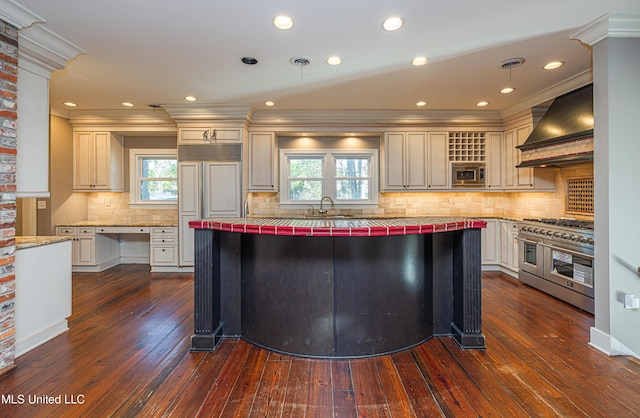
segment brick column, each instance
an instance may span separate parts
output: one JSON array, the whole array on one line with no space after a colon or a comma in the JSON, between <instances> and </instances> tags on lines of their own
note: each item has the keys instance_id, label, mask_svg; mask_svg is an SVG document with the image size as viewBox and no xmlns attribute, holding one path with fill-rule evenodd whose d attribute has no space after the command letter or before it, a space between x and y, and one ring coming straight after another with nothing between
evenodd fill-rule
<instances>
[{"instance_id":1,"label":"brick column","mask_svg":"<svg viewBox=\"0 0 640 418\"><path fill-rule=\"evenodd\" d=\"M15 317L15 282L14 263L15 241L16 211L16 185L17 101L18 47L18 30L0 19L0 375L14 369Z\"/></svg>"}]
</instances>

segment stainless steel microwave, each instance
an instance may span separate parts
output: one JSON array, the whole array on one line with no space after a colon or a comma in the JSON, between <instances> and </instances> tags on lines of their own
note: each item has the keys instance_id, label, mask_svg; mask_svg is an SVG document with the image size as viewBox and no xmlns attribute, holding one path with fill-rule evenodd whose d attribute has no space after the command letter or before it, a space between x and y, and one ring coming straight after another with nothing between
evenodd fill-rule
<instances>
[{"instance_id":1,"label":"stainless steel microwave","mask_svg":"<svg viewBox=\"0 0 640 418\"><path fill-rule=\"evenodd\" d=\"M485 170L486 166L485 163L451 163L452 171L452 187L457 188L464 188L485 187L486 183L485 176Z\"/></svg>"}]
</instances>

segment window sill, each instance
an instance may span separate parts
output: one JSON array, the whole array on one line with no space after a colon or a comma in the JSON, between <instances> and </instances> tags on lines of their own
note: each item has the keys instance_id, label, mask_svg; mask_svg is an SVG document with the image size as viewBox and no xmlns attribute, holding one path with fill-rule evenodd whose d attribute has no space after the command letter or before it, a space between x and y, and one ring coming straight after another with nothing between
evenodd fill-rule
<instances>
[{"instance_id":1,"label":"window sill","mask_svg":"<svg viewBox=\"0 0 640 418\"><path fill-rule=\"evenodd\" d=\"M130 203L129 206L132 209L177 209L178 207L177 202L173 202L175 203Z\"/></svg>"}]
</instances>

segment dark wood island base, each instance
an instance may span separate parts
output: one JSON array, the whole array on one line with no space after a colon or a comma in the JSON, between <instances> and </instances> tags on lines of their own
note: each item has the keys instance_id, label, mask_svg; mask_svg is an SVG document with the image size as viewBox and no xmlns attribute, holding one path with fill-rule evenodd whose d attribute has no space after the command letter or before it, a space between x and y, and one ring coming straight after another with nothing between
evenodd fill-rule
<instances>
[{"instance_id":1,"label":"dark wood island base","mask_svg":"<svg viewBox=\"0 0 640 418\"><path fill-rule=\"evenodd\" d=\"M192 338L192 351L214 350L222 337L239 336L252 343L268 349L288 354L319 358L353 358L386 354L411 347L437 335L450 335L464 348L485 348L485 339L481 329L480 230L486 224L482 221L459 219L406 218L366 220L295 220L252 218L227 218L195 221L190 224L195 230L194 334Z\"/></svg>"}]
</instances>

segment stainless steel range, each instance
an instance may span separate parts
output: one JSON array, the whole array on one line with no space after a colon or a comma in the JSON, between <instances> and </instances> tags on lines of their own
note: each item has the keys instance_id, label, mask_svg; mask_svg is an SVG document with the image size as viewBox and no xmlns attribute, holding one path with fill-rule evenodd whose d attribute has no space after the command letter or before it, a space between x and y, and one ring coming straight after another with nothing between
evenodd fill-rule
<instances>
[{"instance_id":1,"label":"stainless steel range","mask_svg":"<svg viewBox=\"0 0 640 418\"><path fill-rule=\"evenodd\" d=\"M525 219L518 223L519 259L519 279L529 285L567 302L588 312L594 313L593 287L594 281L594 253L593 222L570 219Z\"/></svg>"}]
</instances>

